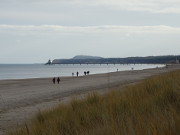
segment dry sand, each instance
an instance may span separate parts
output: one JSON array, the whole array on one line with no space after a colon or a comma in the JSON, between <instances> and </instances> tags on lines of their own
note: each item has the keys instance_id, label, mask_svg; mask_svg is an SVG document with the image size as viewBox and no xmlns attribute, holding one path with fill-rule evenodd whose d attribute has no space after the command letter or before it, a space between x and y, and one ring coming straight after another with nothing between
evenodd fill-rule
<instances>
[{"instance_id":1,"label":"dry sand","mask_svg":"<svg viewBox=\"0 0 180 135\"><path fill-rule=\"evenodd\" d=\"M76 95L85 94L92 91L97 91L103 93L109 90L109 88L114 87L118 85L126 85L137 82L150 76L170 71L180 69L180 65L172 65L167 68L162 68L150 69L135 71L123 71L104 74L100 74L92 75L77 77L62 77L59 86L56 82L55 86L52 82L52 78L29 79L15 80L1 80L0 83L0 135L5 134L6 131L20 124L21 125L27 122L37 111L47 109L52 107L56 105L61 102L65 102L70 100L72 96Z\"/></svg>"}]
</instances>

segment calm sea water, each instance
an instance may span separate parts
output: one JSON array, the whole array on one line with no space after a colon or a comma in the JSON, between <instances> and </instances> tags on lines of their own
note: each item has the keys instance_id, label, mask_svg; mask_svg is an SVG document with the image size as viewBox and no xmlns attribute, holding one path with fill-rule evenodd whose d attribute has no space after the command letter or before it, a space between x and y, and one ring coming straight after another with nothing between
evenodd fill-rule
<instances>
[{"instance_id":1,"label":"calm sea water","mask_svg":"<svg viewBox=\"0 0 180 135\"><path fill-rule=\"evenodd\" d=\"M75 65L71 64L65 65L66 64L60 65L52 65L34 64L0 64L0 80L12 79L16 79L35 78L51 77L64 76L72 76L73 71L76 76L76 72L78 71L80 76L83 75L84 75L84 71L90 71L90 74L106 73L110 72L123 71L128 70L132 70L132 68L135 70L140 70L150 68L161 67L165 65L146 64L123 64L108 64L110 65L104 64L89 64Z\"/></svg>"}]
</instances>

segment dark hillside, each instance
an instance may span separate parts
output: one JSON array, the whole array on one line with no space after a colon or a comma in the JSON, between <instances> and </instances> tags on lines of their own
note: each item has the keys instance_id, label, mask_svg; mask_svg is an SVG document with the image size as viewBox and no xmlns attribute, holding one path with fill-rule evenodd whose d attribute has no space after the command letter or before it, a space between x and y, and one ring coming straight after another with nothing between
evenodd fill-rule
<instances>
[{"instance_id":1,"label":"dark hillside","mask_svg":"<svg viewBox=\"0 0 180 135\"><path fill-rule=\"evenodd\" d=\"M176 56L156 56L140 57L135 57L119 58L102 58L98 57L98 59L95 59L91 57L83 58L85 59L76 59L78 58L72 59L57 59L53 60L52 64L163 64L176 63L176 59L180 60L180 55Z\"/></svg>"}]
</instances>

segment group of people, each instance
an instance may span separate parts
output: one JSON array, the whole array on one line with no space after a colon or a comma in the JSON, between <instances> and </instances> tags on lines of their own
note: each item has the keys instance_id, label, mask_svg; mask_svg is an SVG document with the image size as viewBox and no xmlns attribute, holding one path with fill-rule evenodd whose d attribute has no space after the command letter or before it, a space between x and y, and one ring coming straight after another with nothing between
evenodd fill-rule
<instances>
[{"instance_id":1,"label":"group of people","mask_svg":"<svg viewBox=\"0 0 180 135\"><path fill-rule=\"evenodd\" d=\"M57 80L58 85L60 83L60 79L59 76L56 80L55 76L52 80L54 85L55 84ZM89 75L90 71L84 71L84 75ZM76 76L78 77L79 76L79 72L76 72ZM73 71L72 76L74 76L74 72Z\"/></svg>"},{"instance_id":2,"label":"group of people","mask_svg":"<svg viewBox=\"0 0 180 135\"><path fill-rule=\"evenodd\" d=\"M85 70L84 75L89 75L90 71L88 71L86 72Z\"/></svg>"},{"instance_id":3,"label":"group of people","mask_svg":"<svg viewBox=\"0 0 180 135\"><path fill-rule=\"evenodd\" d=\"M60 78L59 77L56 79L55 76L52 81L53 81L53 83L54 85L57 79L57 83L59 84L60 82Z\"/></svg>"},{"instance_id":4,"label":"group of people","mask_svg":"<svg viewBox=\"0 0 180 135\"><path fill-rule=\"evenodd\" d=\"M86 71L88 72L84 71L84 75L89 75L90 71ZM76 76L78 77L79 76L79 72L76 72ZM74 76L74 72L73 71L72 76Z\"/></svg>"}]
</instances>

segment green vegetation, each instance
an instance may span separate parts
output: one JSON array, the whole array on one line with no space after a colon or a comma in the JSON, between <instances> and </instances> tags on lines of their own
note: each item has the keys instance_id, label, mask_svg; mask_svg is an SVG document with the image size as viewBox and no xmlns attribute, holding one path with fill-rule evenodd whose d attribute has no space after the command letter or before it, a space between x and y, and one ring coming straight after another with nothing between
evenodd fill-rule
<instances>
[{"instance_id":1,"label":"green vegetation","mask_svg":"<svg viewBox=\"0 0 180 135\"><path fill-rule=\"evenodd\" d=\"M56 108L43 112L39 112L36 116L32 121L30 125L25 125L21 128L9 133L9 135L76 135L180 135L180 70L169 73L164 74L157 76L152 77L138 84L124 88L120 88L102 96L94 93L89 95L85 99L81 100L77 100L73 99L69 105L62 104Z\"/></svg>"}]
</instances>

